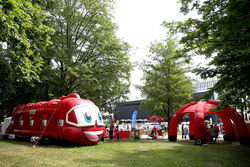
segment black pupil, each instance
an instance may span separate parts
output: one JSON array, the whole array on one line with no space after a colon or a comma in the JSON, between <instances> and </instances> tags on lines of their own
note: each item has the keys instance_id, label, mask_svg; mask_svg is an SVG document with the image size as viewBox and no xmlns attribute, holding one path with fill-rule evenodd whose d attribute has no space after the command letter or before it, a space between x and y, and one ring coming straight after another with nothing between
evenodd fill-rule
<instances>
[{"instance_id":1,"label":"black pupil","mask_svg":"<svg viewBox=\"0 0 250 167\"><path fill-rule=\"evenodd\" d=\"M89 120L92 118L90 118L90 114L88 113L86 113L86 117L88 121Z\"/></svg>"}]
</instances>

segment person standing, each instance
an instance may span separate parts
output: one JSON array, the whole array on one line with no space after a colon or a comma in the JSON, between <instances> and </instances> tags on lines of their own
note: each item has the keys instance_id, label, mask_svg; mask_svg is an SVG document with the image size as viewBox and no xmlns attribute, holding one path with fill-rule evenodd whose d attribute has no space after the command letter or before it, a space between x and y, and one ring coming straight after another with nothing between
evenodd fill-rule
<instances>
[{"instance_id":1,"label":"person standing","mask_svg":"<svg viewBox=\"0 0 250 167\"><path fill-rule=\"evenodd\" d=\"M213 141L214 145L215 144L216 140L216 129L212 126L214 125L210 125L210 127L209 132L211 137L210 140L211 145Z\"/></svg>"},{"instance_id":2,"label":"person standing","mask_svg":"<svg viewBox=\"0 0 250 167\"><path fill-rule=\"evenodd\" d=\"M113 122L111 122L109 132L111 142L112 140L113 142L113 129L114 127Z\"/></svg>"},{"instance_id":3,"label":"person standing","mask_svg":"<svg viewBox=\"0 0 250 167\"><path fill-rule=\"evenodd\" d=\"M189 124L185 124L184 127L184 131L185 137L186 139L189 133L188 126L188 125Z\"/></svg>"},{"instance_id":4,"label":"person standing","mask_svg":"<svg viewBox=\"0 0 250 167\"><path fill-rule=\"evenodd\" d=\"M150 138L151 136L153 140L157 138L156 135L156 130L155 126L154 126L150 134Z\"/></svg>"},{"instance_id":5,"label":"person standing","mask_svg":"<svg viewBox=\"0 0 250 167\"><path fill-rule=\"evenodd\" d=\"M219 132L219 128L216 121L214 127L216 130L216 140L218 137Z\"/></svg>"},{"instance_id":6,"label":"person standing","mask_svg":"<svg viewBox=\"0 0 250 167\"><path fill-rule=\"evenodd\" d=\"M165 125L162 125L162 133L164 137L165 135L165 131L166 133L165 129Z\"/></svg>"},{"instance_id":7,"label":"person standing","mask_svg":"<svg viewBox=\"0 0 250 167\"><path fill-rule=\"evenodd\" d=\"M184 126L183 123L181 129L182 127L182 140L184 137Z\"/></svg>"},{"instance_id":8,"label":"person standing","mask_svg":"<svg viewBox=\"0 0 250 167\"><path fill-rule=\"evenodd\" d=\"M209 134L209 130L207 122L204 122L204 145L206 143L208 139L210 140Z\"/></svg>"},{"instance_id":9,"label":"person standing","mask_svg":"<svg viewBox=\"0 0 250 167\"><path fill-rule=\"evenodd\" d=\"M117 136L117 141L119 141L119 126L117 125L115 129Z\"/></svg>"}]
</instances>

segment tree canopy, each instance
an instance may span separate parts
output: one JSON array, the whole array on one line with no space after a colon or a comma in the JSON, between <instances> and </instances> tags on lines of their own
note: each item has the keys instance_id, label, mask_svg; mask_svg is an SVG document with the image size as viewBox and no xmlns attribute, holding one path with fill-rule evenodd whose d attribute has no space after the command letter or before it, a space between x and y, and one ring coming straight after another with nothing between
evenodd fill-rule
<instances>
[{"instance_id":1,"label":"tree canopy","mask_svg":"<svg viewBox=\"0 0 250 167\"><path fill-rule=\"evenodd\" d=\"M13 108L7 110L8 106L14 107L8 101L17 101L16 97L13 99L11 95L22 90L17 90L18 85L24 82L33 82L39 80L39 75L40 69L43 63L42 55L41 54L50 43L51 45L50 36L53 32L53 29L46 25L44 21L47 15L41 6L35 2L31 0L0 0L0 77L0 105L1 111L0 115L1 117L7 112L11 112Z\"/></svg>"},{"instance_id":2,"label":"tree canopy","mask_svg":"<svg viewBox=\"0 0 250 167\"><path fill-rule=\"evenodd\" d=\"M249 8L250 2L247 0L207 0L203 1L185 0L181 0L182 7L181 8L181 12L185 14L189 13L191 11L196 10L201 17L200 19L190 18L183 22L164 23L167 28L173 33L182 33L183 35L180 41L185 46L182 50L183 54L187 54L188 56L197 55L204 55L213 59L209 64L209 67L205 67L194 70L198 74L203 78L217 77L218 81L212 90L220 93L220 99L223 104L230 104L247 102L249 105L250 89L250 58L249 54L250 52L249 47L250 31L250 15Z\"/></svg>"},{"instance_id":3,"label":"tree canopy","mask_svg":"<svg viewBox=\"0 0 250 167\"><path fill-rule=\"evenodd\" d=\"M44 80L50 79L51 84L48 85L49 92L54 96L59 96L73 92L79 93L81 97L93 100L98 106L103 107L109 106L114 102L124 96L128 91L130 72L132 68L129 58L128 52L130 47L129 44L117 38L115 33L118 27L112 22L112 16L113 0L57 0L54 8L50 10L50 18L48 21L51 26L57 31L51 38L54 44L49 47L45 59L48 61L47 68L51 70L49 76L45 76Z\"/></svg>"},{"instance_id":4,"label":"tree canopy","mask_svg":"<svg viewBox=\"0 0 250 167\"><path fill-rule=\"evenodd\" d=\"M12 93L8 92L5 86L1 87L6 90L1 91L7 94L4 104L0 106L10 114L14 106L18 104L48 100L72 93L73 92L77 93L83 98L90 99L103 110L111 113L114 102L122 98L126 98L130 82L129 79L132 66L129 60L128 52L130 48L129 44L116 37L116 31L118 28L112 21L112 11L114 2L111 0L74 0L30 1L9 1L5 2L0 1L2 6L1 11L4 16L14 19L8 24L0 25L2 30L6 27L12 27L13 20L17 22L17 30L7 29L1 32L0 42L7 42L8 49L2 51L15 58L16 67L12 69L12 59L2 58L1 61L3 60L1 74L6 76L1 84L9 85L6 81L12 82L15 89ZM20 76L19 71L23 72L23 79L21 82L17 79L13 80L13 75ZM10 33L6 35L6 32L17 31L16 35ZM16 15L11 15L14 9L18 11ZM9 43L10 39L16 41L16 43ZM4 22L3 16L1 22ZM13 71L8 73L9 69ZM15 97L15 101L11 100ZM11 11L9 13L4 11ZM54 33L48 33L54 31Z\"/></svg>"},{"instance_id":5,"label":"tree canopy","mask_svg":"<svg viewBox=\"0 0 250 167\"><path fill-rule=\"evenodd\" d=\"M24 80L38 79L38 74L43 62L41 55L41 51L44 50L47 45L51 44L50 37L49 35L53 32L53 29L44 24L44 19L48 16L45 12L38 4L34 3L30 0L15 0L17 1L9 0L0 0L0 41L2 44L6 44L7 49L4 50L3 45L0 45L1 57L1 62L6 61L11 69L15 71L15 77L17 77L21 80L26 79Z\"/></svg>"},{"instance_id":6,"label":"tree canopy","mask_svg":"<svg viewBox=\"0 0 250 167\"><path fill-rule=\"evenodd\" d=\"M190 99L193 92L193 85L191 81L185 74L186 71L184 67L184 59L177 54L177 46L175 40L171 38L164 41L152 43L150 49L150 53L151 62L144 62L143 69L145 74L144 76L145 84L140 87L142 93L146 95L146 99L142 101L142 106L148 109L153 114L167 118L168 121L170 121L170 116L180 107Z\"/></svg>"}]
</instances>

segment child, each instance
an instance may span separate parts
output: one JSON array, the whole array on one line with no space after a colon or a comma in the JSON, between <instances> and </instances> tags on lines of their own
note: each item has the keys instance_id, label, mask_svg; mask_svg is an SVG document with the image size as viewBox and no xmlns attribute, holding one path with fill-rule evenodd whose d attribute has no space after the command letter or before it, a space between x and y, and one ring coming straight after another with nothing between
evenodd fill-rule
<instances>
[{"instance_id":1,"label":"child","mask_svg":"<svg viewBox=\"0 0 250 167\"><path fill-rule=\"evenodd\" d=\"M118 124L115 130L117 134L117 141L119 141L119 127Z\"/></svg>"}]
</instances>

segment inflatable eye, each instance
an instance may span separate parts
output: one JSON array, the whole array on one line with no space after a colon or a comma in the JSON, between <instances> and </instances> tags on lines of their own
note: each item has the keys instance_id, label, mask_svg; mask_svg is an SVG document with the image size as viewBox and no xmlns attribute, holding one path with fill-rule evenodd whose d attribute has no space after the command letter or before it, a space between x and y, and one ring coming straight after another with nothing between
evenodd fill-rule
<instances>
[{"instance_id":1,"label":"inflatable eye","mask_svg":"<svg viewBox=\"0 0 250 167\"><path fill-rule=\"evenodd\" d=\"M84 115L84 120L85 118L86 122L90 123L92 120L91 114L90 114L86 112Z\"/></svg>"},{"instance_id":2,"label":"inflatable eye","mask_svg":"<svg viewBox=\"0 0 250 167\"><path fill-rule=\"evenodd\" d=\"M102 118L100 113L98 113L98 119L101 124L102 122Z\"/></svg>"}]
</instances>

